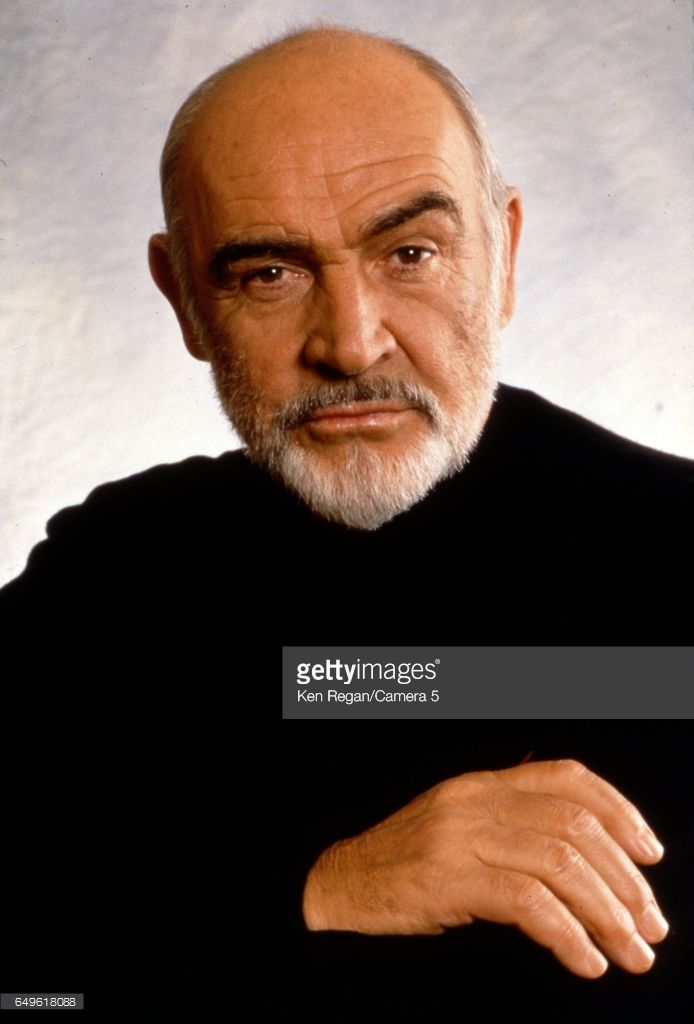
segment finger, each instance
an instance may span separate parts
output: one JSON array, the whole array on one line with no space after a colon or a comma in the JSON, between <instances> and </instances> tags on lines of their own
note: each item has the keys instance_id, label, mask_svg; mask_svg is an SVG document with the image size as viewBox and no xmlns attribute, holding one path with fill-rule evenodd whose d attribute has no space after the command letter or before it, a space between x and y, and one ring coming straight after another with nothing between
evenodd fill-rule
<instances>
[{"instance_id":1,"label":"finger","mask_svg":"<svg viewBox=\"0 0 694 1024\"><path fill-rule=\"evenodd\" d=\"M494 817L500 824L522 829L531 829L543 836L552 837L574 848L609 888L619 902L628 910L644 938L650 942L661 941L667 933L668 925L658 906L653 893L646 880L620 845L606 830L597 816L585 807L553 796L521 791L509 786L504 786L494 792Z\"/></svg>"},{"instance_id":2,"label":"finger","mask_svg":"<svg viewBox=\"0 0 694 1024\"><path fill-rule=\"evenodd\" d=\"M531 762L493 774L508 784L528 792L543 793L564 799L584 806L599 818L605 828L628 854L638 863L650 864L659 861L663 854L663 847L637 808L613 786L578 762L571 760L562 761Z\"/></svg>"},{"instance_id":3,"label":"finger","mask_svg":"<svg viewBox=\"0 0 694 1024\"><path fill-rule=\"evenodd\" d=\"M518 926L531 940L551 950L560 962L573 973L585 978L597 978L607 970L607 961L593 943L582 925L559 899L538 880L521 873L493 868L481 864L465 873L464 899L465 907L474 917L493 922Z\"/></svg>"},{"instance_id":4,"label":"finger","mask_svg":"<svg viewBox=\"0 0 694 1024\"><path fill-rule=\"evenodd\" d=\"M610 959L628 971L639 973L650 969L655 955L638 933L632 916L606 883L575 847L562 840L527 829L509 827L493 822L485 822L474 831L472 848L478 859L488 867L514 871L538 880L559 899L583 926L594 941Z\"/></svg>"}]
</instances>

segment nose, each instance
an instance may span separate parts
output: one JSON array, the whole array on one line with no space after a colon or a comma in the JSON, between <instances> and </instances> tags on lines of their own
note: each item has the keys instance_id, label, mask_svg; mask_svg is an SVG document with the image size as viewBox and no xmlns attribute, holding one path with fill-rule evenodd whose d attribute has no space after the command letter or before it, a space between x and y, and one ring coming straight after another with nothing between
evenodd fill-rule
<instances>
[{"instance_id":1,"label":"nose","mask_svg":"<svg viewBox=\"0 0 694 1024\"><path fill-rule=\"evenodd\" d=\"M376 289L356 273L335 267L333 274L326 273L321 289L316 289L311 319L302 355L306 364L330 376L356 376L388 358L397 348L397 341L384 322L384 312Z\"/></svg>"}]
</instances>

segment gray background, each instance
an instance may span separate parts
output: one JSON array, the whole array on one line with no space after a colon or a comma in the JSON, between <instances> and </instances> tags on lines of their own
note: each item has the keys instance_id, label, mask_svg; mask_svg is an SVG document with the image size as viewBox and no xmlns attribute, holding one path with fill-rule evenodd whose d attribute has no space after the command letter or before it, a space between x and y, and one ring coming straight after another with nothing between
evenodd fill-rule
<instances>
[{"instance_id":1,"label":"gray background","mask_svg":"<svg viewBox=\"0 0 694 1024\"><path fill-rule=\"evenodd\" d=\"M445 61L469 86L485 114L505 175L525 195L526 227L520 257L518 313L504 335L503 379L531 388L632 438L676 453L693 454L692 333L694 294L692 275L692 12L690 0L389 0L385 2L160 0L17 0L0 5L2 96L0 119L1 230L0 449L3 494L0 503L0 583L19 572L51 513L83 498L93 486L163 461L225 450L235 443L213 397L207 368L186 355L172 314L148 277L145 254L148 234L162 227L156 166L170 118L192 87L217 66L282 31L317 17L401 37Z\"/></svg>"},{"instance_id":2,"label":"gray background","mask_svg":"<svg viewBox=\"0 0 694 1024\"><path fill-rule=\"evenodd\" d=\"M288 719L638 719L694 719L694 647L500 646L490 647L283 647L283 718ZM406 686L394 681L311 681L305 685L297 684L297 665L323 663L328 660L352 664L363 662L386 664L434 663L439 658L435 680L412 681ZM328 702L328 691L426 691L438 690L438 702L359 702L351 704ZM323 702L310 703L296 700L298 691L323 692Z\"/></svg>"}]
</instances>

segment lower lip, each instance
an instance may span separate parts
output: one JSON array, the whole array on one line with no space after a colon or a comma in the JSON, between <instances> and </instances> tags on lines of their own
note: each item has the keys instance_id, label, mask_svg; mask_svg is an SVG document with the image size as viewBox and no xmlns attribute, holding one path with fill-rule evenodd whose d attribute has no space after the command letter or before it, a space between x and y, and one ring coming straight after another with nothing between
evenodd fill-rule
<instances>
[{"instance_id":1,"label":"lower lip","mask_svg":"<svg viewBox=\"0 0 694 1024\"><path fill-rule=\"evenodd\" d=\"M346 433L376 433L390 430L400 425L402 419L414 411L409 409L399 410L377 411L356 415L339 415L319 417L306 422L304 426L312 434L318 436L334 436Z\"/></svg>"}]
</instances>

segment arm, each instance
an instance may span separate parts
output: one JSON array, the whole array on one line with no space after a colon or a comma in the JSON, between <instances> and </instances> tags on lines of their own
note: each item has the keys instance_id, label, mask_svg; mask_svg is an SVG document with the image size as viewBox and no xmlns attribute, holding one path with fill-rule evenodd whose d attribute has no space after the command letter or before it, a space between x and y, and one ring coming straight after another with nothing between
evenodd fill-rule
<instances>
[{"instance_id":1,"label":"arm","mask_svg":"<svg viewBox=\"0 0 694 1024\"><path fill-rule=\"evenodd\" d=\"M550 949L571 972L587 978L599 977L608 968L604 954L625 969L638 974L649 969L655 956L647 943L659 942L668 931L649 885L635 865L657 863L663 849L635 807L609 784L574 761L527 763L507 771L468 773L433 787L394 815L360 835L334 844L320 856L308 875L304 895L304 917L309 930L335 929L373 934L433 934L480 919L516 925L529 937Z\"/></svg>"}]
</instances>

